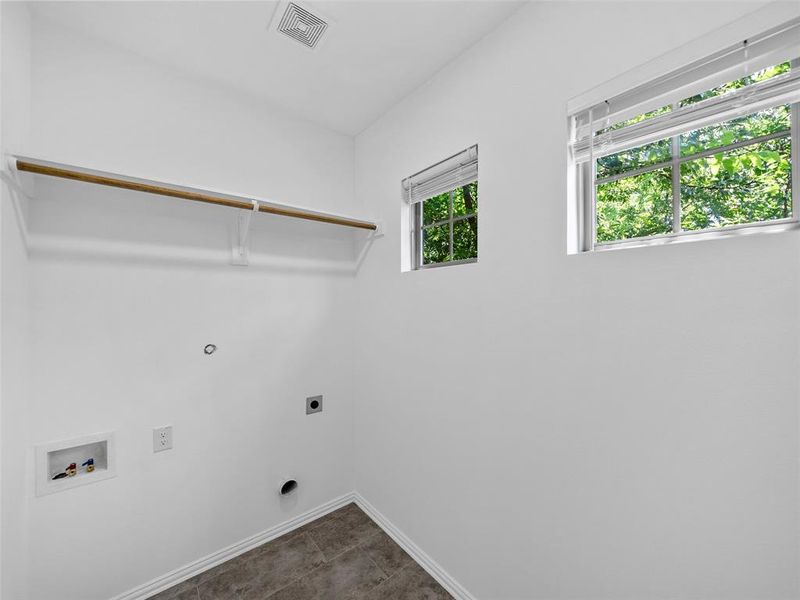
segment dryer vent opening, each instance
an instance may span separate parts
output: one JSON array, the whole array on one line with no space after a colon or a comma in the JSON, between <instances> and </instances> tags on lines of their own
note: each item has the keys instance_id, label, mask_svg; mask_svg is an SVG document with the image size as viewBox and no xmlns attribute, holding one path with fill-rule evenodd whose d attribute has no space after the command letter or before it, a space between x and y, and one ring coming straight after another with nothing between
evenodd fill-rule
<instances>
[{"instance_id":1,"label":"dryer vent opening","mask_svg":"<svg viewBox=\"0 0 800 600\"><path fill-rule=\"evenodd\" d=\"M285 496L290 494L296 490L298 486L297 481L293 479L289 479L282 483L280 487L280 495Z\"/></svg>"}]
</instances>

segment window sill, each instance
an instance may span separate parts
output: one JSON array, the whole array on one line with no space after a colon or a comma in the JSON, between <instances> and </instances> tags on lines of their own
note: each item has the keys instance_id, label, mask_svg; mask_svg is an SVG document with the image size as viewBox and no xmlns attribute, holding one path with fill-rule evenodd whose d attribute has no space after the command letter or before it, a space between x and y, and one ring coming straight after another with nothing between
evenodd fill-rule
<instances>
[{"instance_id":1,"label":"window sill","mask_svg":"<svg viewBox=\"0 0 800 600\"><path fill-rule=\"evenodd\" d=\"M438 263L429 264L425 265L420 265L411 271L419 271L433 269L443 267L468 264L473 264L478 262L478 258L473 258L471 259L465 259L461 260Z\"/></svg>"},{"instance_id":2,"label":"window sill","mask_svg":"<svg viewBox=\"0 0 800 600\"><path fill-rule=\"evenodd\" d=\"M658 236L597 244L592 249L581 252L578 254L597 252L603 252L648 246L656 246L723 238L738 237L749 235L775 233L800 229L800 222L795 218L765 223L759 223L731 226L722 229L697 232L684 232Z\"/></svg>"}]
</instances>

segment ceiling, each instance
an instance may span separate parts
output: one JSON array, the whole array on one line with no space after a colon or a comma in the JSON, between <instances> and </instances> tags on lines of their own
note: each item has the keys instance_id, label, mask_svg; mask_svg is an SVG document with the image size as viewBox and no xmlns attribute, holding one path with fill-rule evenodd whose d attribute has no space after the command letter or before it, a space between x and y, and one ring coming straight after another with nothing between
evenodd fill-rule
<instances>
[{"instance_id":1,"label":"ceiling","mask_svg":"<svg viewBox=\"0 0 800 600\"><path fill-rule=\"evenodd\" d=\"M521 2L500 0L316 1L295 0L297 4L333 22L314 51L269 28L274 13L280 19L285 3L261 1L201 2L196 1L142 2L31 2L34 15L52 19L66 26L124 48L152 60L255 97L288 110L298 116L346 134L356 135L446 64L502 22L520 6Z\"/></svg>"}]
</instances>

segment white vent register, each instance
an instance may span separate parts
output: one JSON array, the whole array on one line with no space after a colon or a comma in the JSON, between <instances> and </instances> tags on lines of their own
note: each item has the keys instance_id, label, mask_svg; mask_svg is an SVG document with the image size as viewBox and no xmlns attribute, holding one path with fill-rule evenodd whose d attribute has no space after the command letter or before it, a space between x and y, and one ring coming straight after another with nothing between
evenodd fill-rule
<instances>
[{"instance_id":1,"label":"white vent register","mask_svg":"<svg viewBox=\"0 0 800 600\"><path fill-rule=\"evenodd\" d=\"M316 48L323 35L329 27L329 23L319 16L293 2L289 2L284 5L279 5L276 17L280 15L277 25L277 31L295 40L312 49Z\"/></svg>"}]
</instances>

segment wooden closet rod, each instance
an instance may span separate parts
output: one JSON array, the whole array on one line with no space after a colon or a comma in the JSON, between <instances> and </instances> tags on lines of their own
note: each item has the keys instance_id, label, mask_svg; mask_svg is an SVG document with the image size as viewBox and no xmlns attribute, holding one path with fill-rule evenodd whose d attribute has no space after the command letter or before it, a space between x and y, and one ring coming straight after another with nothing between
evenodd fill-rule
<instances>
[{"instance_id":1,"label":"wooden closet rod","mask_svg":"<svg viewBox=\"0 0 800 600\"><path fill-rule=\"evenodd\" d=\"M20 171L96 184L165 196L247 210L253 210L253 203L205 193L183 190L179 188L132 181L106 175L91 174L64 168L42 165L17 159L16 168ZM378 228L375 223L330 215L320 214L298 209L260 204L258 210L265 213L374 231Z\"/></svg>"}]
</instances>

